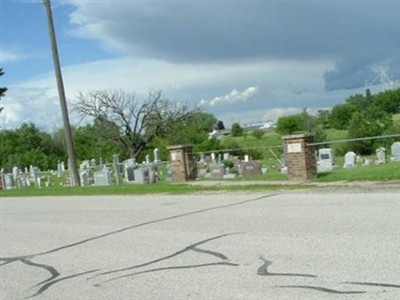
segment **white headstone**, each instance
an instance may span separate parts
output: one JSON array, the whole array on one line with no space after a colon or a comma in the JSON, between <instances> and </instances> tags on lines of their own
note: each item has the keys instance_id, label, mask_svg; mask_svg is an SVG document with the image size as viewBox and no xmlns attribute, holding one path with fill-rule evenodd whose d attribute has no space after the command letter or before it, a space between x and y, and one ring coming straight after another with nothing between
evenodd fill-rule
<instances>
[{"instance_id":1,"label":"white headstone","mask_svg":"<svg viewBox=\"0 0 400 300\"><path fill-rule=\"evenodd\" d=\"M245 155L244 158L244 160L245 162L249 162L249 155Z\"/></svg>"},{"instance_id":2,"label":"white headstone","mask_svg":"<svg viewBox=\"0 0 400 300\"><path fill-rule=\"evenodd\" d=\"M106 185L110 185L112 184L111 177L111 173L106 166L102 170L94 173L94 181L95 185L102 186Z\"/></svg>"},{"instance_id":3,"label":"white headstone","mask_svg":"<svg viewBox=\"0 0 400 300\"><path fill-rule=\"evenodd\" d=\"M396 161L400 162L400 142L394 142L391 146L391 161Z\"/></svg>"},{"instance_id":4,"label":"white headstone","mask_svg":"<svg viewBox=\"0 0 400 300\"><path fill-rule=\"evenodd\" d=\"M155 148L153 152L154 156L154 163L156 163L161 162L161 158L160 151L158 148Z\"/></svg>"},{"instance_id":5,"label":"white headstone","mask_svg":"<svg viewBox=\"0 0 400 300\"><path fill-rule=\"evenodd\" d=\"M356 158L356 154L352 151L348 152L347 152L344 157L345 160L344 164L344 168L353 168L355 165Z\"/></svg>"},{"instance_id":6,"label":"white headstone","mask_svg":"<svg viewBox=\"0 0 400 300\"><path fill-rule=\"evenodd\" d=\"M150 159L150 155L146 155L145 158L145 162L146 164L150 164L151 163Z\"/></svg>"},{"instance_id":7,"label":"white headstone","mask_svg":"<svg viewBox=\"0 0 400 300\"><path fill-rule=\"evenodd\" d=\"M80 172L80 185L83 186L88 186L90 184L89 175L88 171L84 170L85 171Z\"/></svg>"},{"instance_id":8,"label":"white headstone","mask_svg":"<svg viewBox=\"0 0 400 300\"><path fill-rule=\"evenodd\" d=\"M230 158L230 157L229 153L223 153L223 159L224 161L228 161Z\"/></svg>"},{"instance_id":9,"label":"white headstone","mask_svg":"<svg viewBox=\"0 0 400 300\"><path fill-rule=\"evenodd\" d=\"M200 155L200 161L198 162L202 163L205 163L206 161L206 157L205 153L201 152Z\"/></svg>"},{"instance_id":10,"label":"white headstone","mask_svg":"<svg viewBox=\"0 0 400 300\"><path fill-rule=\"evenodd\" d=\"M12 169L12 176L14 181L16 181L18 179L19 175L19 170L17 166L14 166Z\"/></svg>"},{"instance_id":11,"label":"white headstone","mask_svg":"<svg viewBox=\"0 0 400 300\"><path fill-rule=\"evenodd\" d=\"M378 164L382 164L386 162L386 148L382 147L379 147L376 151L376 157L377 155L376 163Z\"/></svg>"},{"instance_id":12,"label":"white headstone","mask_svg":"<svg viewBox=\"0 0 400 300\"><path fill-rule=\"evenodd\" d=\"M211 158L212 162L216 162L216 156L214 152L211 153Z\"/></svg>"},{"instance_id":13,"label":"white headstone","mask_svg":"<svg viewBox=\"0 0 400 300\"><path fill-rule=\"evenodd\" d=\"M63 174L62 167L60 162L58 162L57 167L57 177L62 177Z\"/></svg>"},{"instance_id":14,"label":"white headstone","mask_svg":"<svg viewBox=\"0 0 400 300\"><path fill-rule=\"evenodd\" d=\"M335 161L335 157L334 150L331 148L322 148L318 150L318 158L317 171L322 172L332 171L334 169Z\"/></svg>"}]
</instances>

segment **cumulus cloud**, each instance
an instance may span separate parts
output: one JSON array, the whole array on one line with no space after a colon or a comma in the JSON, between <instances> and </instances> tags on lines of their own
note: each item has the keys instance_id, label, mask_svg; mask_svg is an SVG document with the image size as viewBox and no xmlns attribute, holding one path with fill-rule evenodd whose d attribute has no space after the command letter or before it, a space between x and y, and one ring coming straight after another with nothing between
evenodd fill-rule
<instances>
[{"instance_id":1,"label":"cumulus cloud","mask_svg":"<svg viewBox=\"0 0 400 300\"><path fill-rule=\"evenodd\" d=\"M210 100L204 100L204 99L199 102L199 107L214 106L218 105L231 104L237 102L246 102L252 98L259 90L259 87L255 86L251 86L247 88L244 91L240 92L238 90L234 89L229 93L223 96L219 96L214 98Z\"/></svg>"}]
</instances>

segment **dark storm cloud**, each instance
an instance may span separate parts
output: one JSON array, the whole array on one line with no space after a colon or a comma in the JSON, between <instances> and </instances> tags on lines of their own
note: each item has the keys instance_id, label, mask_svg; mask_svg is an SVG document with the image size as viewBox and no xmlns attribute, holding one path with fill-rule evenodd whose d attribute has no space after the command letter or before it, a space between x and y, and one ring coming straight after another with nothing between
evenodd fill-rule
<instances>
[{"instance_id":1,"label":"dark storm cloud","mask_svg":"<svg viewBox=\"0 0 400 300\"><path fill-rule=\"evenodd\" d=\"M326 71L324 77L326 90L347 89L362 86L366 80L372 80L376 75L377 68L381 65L386 66L396 77L400 77L400 1L352 1L262 2L189 1L123 2L82 2L71 0L77 7L71 19L85 28L83 32L127 52L169 61L202 63L215 61L228 62L232 61L258 59L329 60L336 63L334 69Z\"/></svg>"}]
</instances>

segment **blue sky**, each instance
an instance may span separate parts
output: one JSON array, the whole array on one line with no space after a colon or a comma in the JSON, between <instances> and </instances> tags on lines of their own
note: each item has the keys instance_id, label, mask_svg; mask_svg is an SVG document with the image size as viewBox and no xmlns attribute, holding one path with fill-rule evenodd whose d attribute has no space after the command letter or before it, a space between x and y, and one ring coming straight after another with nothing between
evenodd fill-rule
<instances>
[{"instance_id":1,"label":"blue sky","mask_svg":"<svg viewBox=\"0 0 400 300\"><path fill-rule=\"evenodd\" d=\"M350 94L363 93L366 82L374 80L382 67L394 79L400 79L400 1L223 1L107 1L53 0L53 11L68 103L72 106L78 94L101 89L122 89L145 95L151 90L162 90L166 98L202 106L227 124L234 122L244 123L276 119L280 116L295 113L306 107L311 111L328 108L345 100ZM0 4L0 65L6 73L1 79L1 85L9 89L1 104L5 107L1 116L3 128L15 128L26 122L32 122L44 129L51 130L61 126L61 116L58 101L44 7L41 1L3 0ZM71 122L77 126L83 121L71 111Z\"/></svg>"}]
</instances>

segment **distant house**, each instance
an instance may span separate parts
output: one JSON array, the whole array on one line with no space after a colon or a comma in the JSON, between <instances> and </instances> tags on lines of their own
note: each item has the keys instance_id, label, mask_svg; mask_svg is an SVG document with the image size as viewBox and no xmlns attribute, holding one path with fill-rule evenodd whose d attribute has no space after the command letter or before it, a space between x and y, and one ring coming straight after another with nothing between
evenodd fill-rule
<instances>
[{"instance_id":1,"label":"distant house","mask_svg":"<svg viewBox=\"0 0 400 300\"><path fill-rule=\"evenodd\" d=\"M208 138L210 139L214 138L219 139L224 136L230 135L231 133L231 131L229 130L223 129L225 130L218 130L216 129L212 131L213 132L208 133Z\"/></svg>"}]
</instances>

